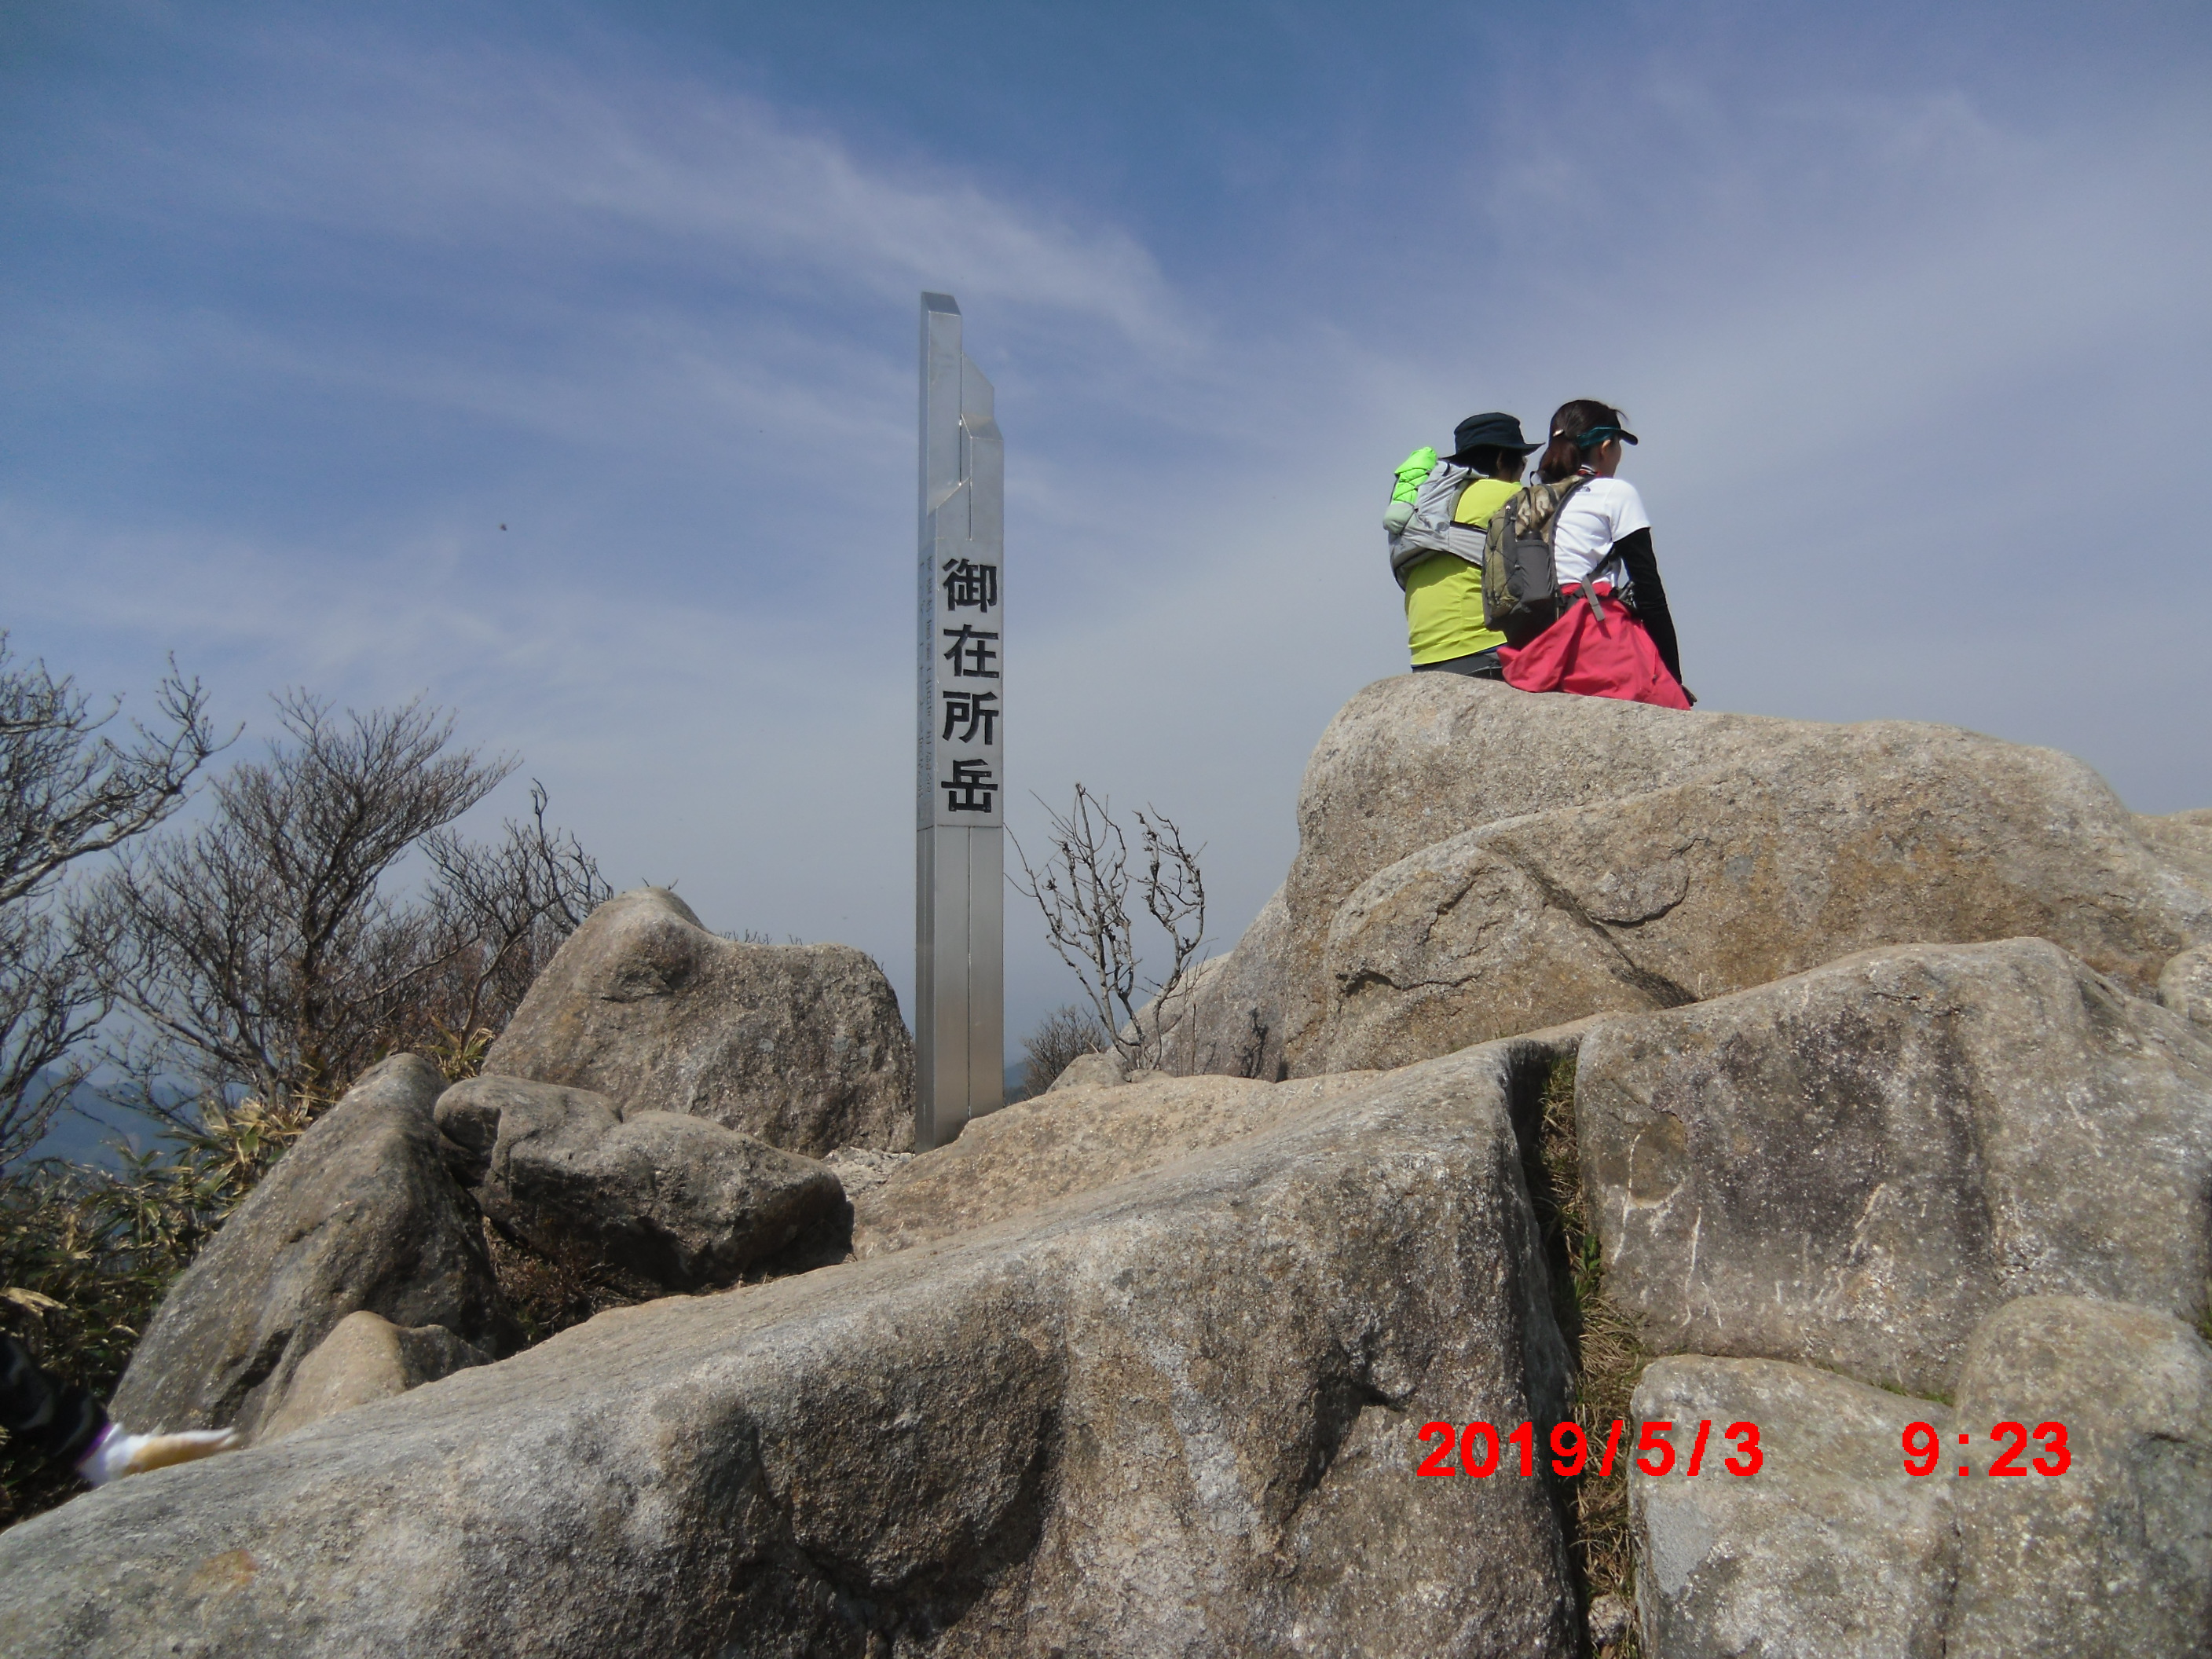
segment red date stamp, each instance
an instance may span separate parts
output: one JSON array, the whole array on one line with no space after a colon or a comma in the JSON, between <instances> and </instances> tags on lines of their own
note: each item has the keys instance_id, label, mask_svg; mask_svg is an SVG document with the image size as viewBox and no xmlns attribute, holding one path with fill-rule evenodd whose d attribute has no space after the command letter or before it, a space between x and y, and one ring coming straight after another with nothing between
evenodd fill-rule
<instances>
[{"instance_id":1,"label":"red date stamp","mask_svg":"<svg viewBox=\"0 0 2212 1659\"><path fill-rule=\"evenodd\" d=\"M1533 1421L1505 1432L1486 1420L1459 1426L1437 1419L1419 1429L1419 1443L1431 1448L1415 1471L1419 1476L1486 1478L1502 1470L1532 1478L1537 1471L1537 1436ZM1983 1468L1989 1477L2060 1476L2071 1466L2066 1425L2055 1420L2039 1423L2032 1431L2021 1422L1996 1423L1987 1437L2002 1449ZM1678 1471L1686 1479L1705 1473L1714 1423L1700 1419L1685 1457L1669 1436L1691 1433L1691 1425L1656 1419L1637 1425L1636 1439L1626 1450L1638 1470L1654 1480ZM1593 1468L1591 1437L1576 1422L1555 1424L1547 1436L1550 1470L1562 1478L1577 1477ZM1758 1424L1737 1420L1721 1431L1726 1449L1715 1449L1722 1468L1736 1477L1750 1477L1764 1465ZM1942 1461L1942 1436L1928 1422L1914 1422L1901 1433L1904 1472L1917 1478L1934 1474ZM1593 1465L1598 1478L1611 1477L1629 1425L1615 1419ZM1962 1478L1975 1472L1970 1453L1955 1471ZM2039 1454L2023 1465L2031 1439L2039 1444ZM1973 1436L1964 1431L1956 1435L1960 1447L1971 1448Z\"/></svg>"},{"instance_id":2,"label":"red date stamp","mask_svg":"<svg viewBox=\"0 0 2212 1659\"><path fill-rule=\"evenodd\" d=\"M2004 1421L1994 1425L1988 1437L2004 1449L1986 1466L1985 1474L1992 1477L2027 1476L2032 1469L2020 1463L2032 1438L2041 1444L2041 1453L2032 1460L2033 1472L2048 1477L2060 1476L2071 1466L2066 1425L2055 1420L2039 1423L2032 1431L2020 1422ZM1942 1437L1930 1424L1917 1421L1908 1425L1901 1436L1905 1472L1917 1478L1935 1474L1942 1459ZM1956 1475L1965 1477L1973 1473L1972 1460L1957 1464ZM1971 1447L1972 1436L1962 1431L1956 1437L1960 1447Z\"/></svg>"},{"instance_id":3,"label":"red date stamp","mask_svg":"<svg viewBox=\"0 0 2212 1659\"><path fill-rule=\"evenodd\" d=\"M1417 1469L1418 1475L1486 1478L1498 1471L1506 1449L1517 1450L1518 1474L1532 1478L1536 1471L1535 1430L1529 1421L1504 1434L1487 1421L1473 1421L1456 1430L1449 1422L1433 1421L1422 1425L1417 1438L1433 1447ZM1678 1449L1668 1437L1678 1431L1675 1423L1652 1419L1638 1425L1636 1441L1627 1450L1637 1468L1651 1478L1664 1477L1677 1468ZM1715 1454L1728 1473L1741 1478L1755 1474L1764 1462L1758 1425L1748 1420L1728 1424ZM1547 1437L1552 1472L1565 1479L1580 1475L1591 1467L1592 1451L1589 1437L1577 1422L1561 1421L1553 1426ZM1714 1424L1707 1419L1696 1423L1694 1438L1680 1466L1682 1475L1693 1478L1704 1472ZM1614 1419L1595 1462L1595 1473L1601 1479L1611 1476L1628 1426L1622 1419Z\"/></svg>"}]
</instances>

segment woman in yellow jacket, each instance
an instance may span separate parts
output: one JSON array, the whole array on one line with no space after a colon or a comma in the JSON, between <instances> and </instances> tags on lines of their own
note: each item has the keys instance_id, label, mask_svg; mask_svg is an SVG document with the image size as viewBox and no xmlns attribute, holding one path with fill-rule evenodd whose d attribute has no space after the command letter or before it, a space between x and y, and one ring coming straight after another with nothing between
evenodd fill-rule
<instances>
[{"instance_id":1,"label":"woman in yellow jacket","mask_svg":"<svg viewBox=\"0 0 2212 1659\"><path fill-rule=\"evenodd\" d=\"M1504 635L1485 628L1481 567L1455 553L1437 552L1403 572L1406 613L1413 672L1444 672L1490 679L1503 678L1496 649L1506 641ZM1463 489L1452 514L1455 524L1486 527L1492 514L1518 490L1527 456L1540 446L1525 442L1518 419L1503 412L1474 415L1460 422L1454 433L1455 451L1446 459L1478 475Z\"/></svg>"}]
</instances>

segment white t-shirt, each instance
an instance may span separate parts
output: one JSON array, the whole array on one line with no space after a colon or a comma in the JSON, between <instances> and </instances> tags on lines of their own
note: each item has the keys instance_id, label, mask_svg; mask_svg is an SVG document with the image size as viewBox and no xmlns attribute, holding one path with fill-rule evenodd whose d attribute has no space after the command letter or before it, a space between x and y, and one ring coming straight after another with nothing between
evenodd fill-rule
<instances>
[{"instance_id":1,"label":"white t-shirt","mask_svg":"<svg viewBox=\"0 0 2212 1659\"><path fill-rule=\"evenodd\" d=\"M1560 513L1553 545L1557 579L1561 587L1583 582L1619 540L1651 526L1634 485L1618 478L1593 478L1575 492ZM1616 592L1625 590L1630 583L1626 569L1618 565L1604 574Z\"/></svg>"}]
</instances>

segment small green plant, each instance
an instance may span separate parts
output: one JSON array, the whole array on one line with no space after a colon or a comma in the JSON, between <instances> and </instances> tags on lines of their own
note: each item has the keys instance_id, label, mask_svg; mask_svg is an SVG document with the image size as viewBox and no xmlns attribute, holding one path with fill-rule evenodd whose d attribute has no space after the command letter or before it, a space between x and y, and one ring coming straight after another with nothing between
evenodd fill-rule
<instances>
[{"instance_id":1,"label":"small green plant","mask_svg":"<svg viewBox=\"0 0 2212 1659\"><path fill-rule=\"evenodd\" d=\"M1607 1299L1601 1244L1582 1182L1574 1105L1576 1059L1570 1054L1553 1061L1541 1085L1535 1194L1540 1217L1565 1270L1563 1310L1577 1364L1575 1419L1592 1448L1589 1466L1574 1485L1577 1525L1576 1547L1589 1601L1609 1593L1633 1601L1635 1563L1628 1503L1628 1455L1617 1454L1611 1474L1601 1477L1595 1469L1613 1421L1632 1422L1632 1397L1650 1358L1629 1323ZM1641 1641L1632 1621L1626 1638L1605 1650L1606 1659L1639 1659Z\"/></svg>"},{"instance_id":2,"label":"small green plant","mask_svg":"<svg viewBox=\"0 0 2212 1659\"><path fill-rule=\"evenodd\" d=\"M433 1022L433 1036L421 1046L420 1052L435 1066L449 1085L481 1075L488 1051L498 1034L489 1027L480 1026L464 1031L451 1030L441 1023Z\"/></svg>"}]
</instances>

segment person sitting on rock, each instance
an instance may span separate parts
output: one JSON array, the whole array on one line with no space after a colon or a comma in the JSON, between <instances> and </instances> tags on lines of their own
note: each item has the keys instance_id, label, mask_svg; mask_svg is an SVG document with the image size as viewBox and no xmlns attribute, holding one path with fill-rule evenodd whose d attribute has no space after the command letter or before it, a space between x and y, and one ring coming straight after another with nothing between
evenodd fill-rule
<instances>
[{"instance_id":1,"label":"person sitting on rock","mask_svg":"<svg viewBox=\"0 0 2212 1659\"><path fill-rule=\"evenodd\" d=\"M1636 487L1615 476L1625 447L1638 441L1618 409L1595 399L1576 399L1556 410L1537 477L1545 484L1584 478L1559 508L1552 550L1561 599L1579 596L1586 583L1601 603L1602 616L1588 603L1563 604L1558 620L1522 647L1506 646L1497 653L1505 682L1526 691L1570 691L1686 709L1694 701L1681 685L1677 641L1651 542L1650 522Z\"/></svg>"},{"instance_id":2,"label":"person sitting on rock","mask_svg":"<svg viewBox=\"0 0 2212 1659\"><path fill-rule=\"evenodd\" d=\"M83 1387L61 1384L38 1365L25 1345L10 1334L0 1333L0 1424L11 1439L51 1460L69 1462L89 1485L98 1486L119 1476L200 1458L233 1448L237 1439L231 1429L131 1435L110 1420L98 1401Z\"/></svg>"},{"instance_id":3,"label":"person sitting on rock","mask_svg":"<svg viewBox=\"0 0 2212 1659\"><path fill-rule=\"evenodd\" d=\"M1458 554L1439 550L1401 572L1413 672L1443 672L1494 680L1501 678L1498 653L1506 636L1485 627L1481 566ZM1500 506L1516 492L1526 457L1538 447L1524 441L1519 419L1509 414L1495 412L1471 416L1455 428L1455 450L1446 461L1477 474L1462 489L1451 515L1454 524L1482 528Z\"/></svg>"}]
</instances>

